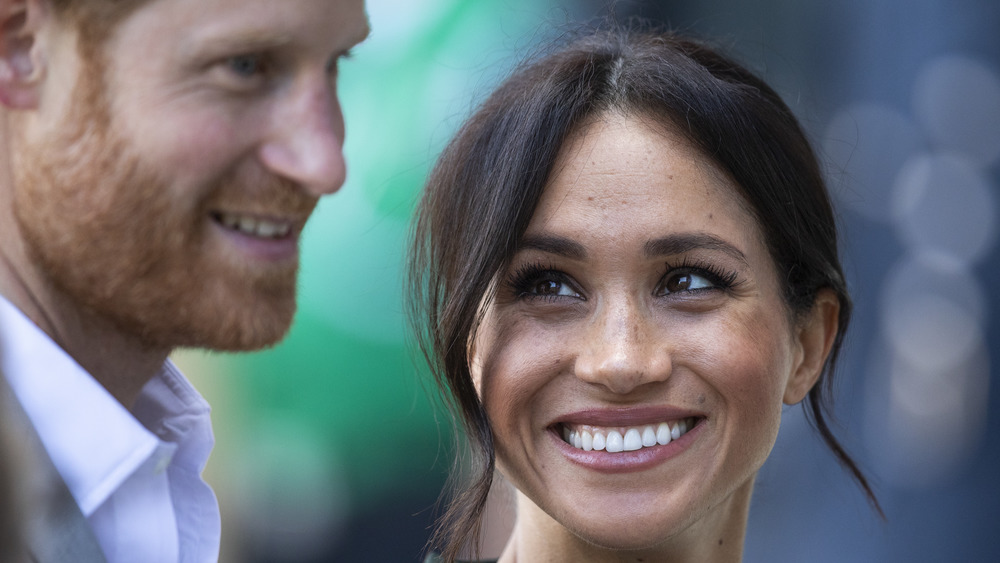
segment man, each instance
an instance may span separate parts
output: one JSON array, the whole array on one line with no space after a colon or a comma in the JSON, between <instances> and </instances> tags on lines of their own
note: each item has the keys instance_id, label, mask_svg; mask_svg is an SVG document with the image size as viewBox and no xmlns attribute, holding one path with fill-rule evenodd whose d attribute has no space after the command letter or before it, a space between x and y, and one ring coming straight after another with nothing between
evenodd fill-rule
<instances>
[{"instance_id":1,"label":"man","mask_svg":"<svg viewBox=\"0 0 1000 563\"><path fill-rule=\"evenodd\" d=\"M345 179L343 120L336 94L337 61L368 34L362 0L0 0L0 355L4 374L36 436L42 460L58 477L29 528L33 559L40 560L185 561L214 561L218 555L219 517L215 496L199 476L212 445L207 405L166 358L178 346L247 351L274 344L286 333L294 312L299 236L319 197L337 191Z\"/></svg>"}]
</instances>

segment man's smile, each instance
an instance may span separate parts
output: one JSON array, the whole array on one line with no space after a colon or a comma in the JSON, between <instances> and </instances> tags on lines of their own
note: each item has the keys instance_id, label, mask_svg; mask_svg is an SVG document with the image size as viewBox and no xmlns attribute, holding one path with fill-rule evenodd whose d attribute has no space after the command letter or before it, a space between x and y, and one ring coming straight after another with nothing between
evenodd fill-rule
<instances>
[{"instance_id":1,"label":"man's smile","mask_svg":"<svg viewBox=\"0 0 1000 563\"><path fill-rule=\"evenodd\" d=\"M254 215L229 212L212 212L212 219L228 229L250 236L263 239L284 239L294 232L294 224L292 220L271 218Z\"/></svg>"}]
</instances>

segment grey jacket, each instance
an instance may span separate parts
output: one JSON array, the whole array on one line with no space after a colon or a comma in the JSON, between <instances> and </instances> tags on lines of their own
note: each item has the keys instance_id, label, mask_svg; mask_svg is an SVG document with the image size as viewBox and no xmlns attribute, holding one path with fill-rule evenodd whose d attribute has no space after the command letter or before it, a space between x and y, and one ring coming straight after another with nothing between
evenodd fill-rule
<instances>
[{"instance_id":1,"label":"grey jacket","mask_svg":"<svg viewBox=\"0 0 1000 563\"><path fill-rule=\"evenodd\" d=\"M21 471L13 473L11 467L6 468L14 480L13 486L2 490L11 490L19 495L23 512L13 515L22 519L21 526L27 551L27 560L37 563L106 563L106 559L90 526L53 464L26 414L2 375L0 373L0 431L7 433L6 438L12 439L14 448L19 459L17 464Z\"/></svg>"}]
</instances>

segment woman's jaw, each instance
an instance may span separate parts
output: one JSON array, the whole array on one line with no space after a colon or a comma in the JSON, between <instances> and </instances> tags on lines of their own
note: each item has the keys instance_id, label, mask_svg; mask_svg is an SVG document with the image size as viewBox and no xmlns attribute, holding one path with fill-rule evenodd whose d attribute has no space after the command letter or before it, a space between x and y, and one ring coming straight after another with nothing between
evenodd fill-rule
<instances>
[{"instance_id":1,"label":"woman's jaw","mask_svg":"<svg viewBox=\"0 0 1000 563\"><path fill-rule=\"evenodd\" d=\"M568 527L522 492L516 491L517 522L511 536L498 560L502 563L545 561L552 563L586 561L594 563L634 561L723 563L741 561L753 479L740 487L718 507L688 519L685 525L679 527L667 538L641 526L632 526L629 534L611 530L612 526L605 526L605 530ZM616 511L615 506L609 506L606 517L613 520ZM707 529L711 529L713 541L703 542ZM697 507L700 513L704 507Z\"/></svg>"},{"instance_id":2,"label":"woman's jaw","mask_svg":"<svg viewBox=\"0 0 1000 563\"><path fill-rule=\"evenodd\" d=\"M799 345L785 309L779 277L758 225L728 178L684 140L632 117L609 115L582 128L567 144L526 230L477 333L472 364L476 384L494 432L498 468L526 497L517 524L519 541L560 539L565 550L550 554L553 561L620 559L643 553L646 560L739 561L753 479L772 448L780 422L783 395L796 369ZM595 556L563 557L590 548ZM727 557L715 557L721 539ZM553 525L540 529L544 514ZM522 517L529 512L537 513L530 523Z\"/></svg>"}]
</instances>

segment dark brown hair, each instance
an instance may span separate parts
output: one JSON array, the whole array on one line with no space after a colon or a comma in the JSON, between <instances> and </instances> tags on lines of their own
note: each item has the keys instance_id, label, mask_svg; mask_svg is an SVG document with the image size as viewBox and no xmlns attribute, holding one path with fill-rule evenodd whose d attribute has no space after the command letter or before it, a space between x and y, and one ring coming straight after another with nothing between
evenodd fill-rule
<instances>
[{"instance_id":1,"label":"dark brown hair","mask_svg":"<svg viewBox=\"0 0 1000 563\"><path fill-rule=\"evenodd\" d=\"M805 403L807 415L833 453L854 478L880 514L881 510L865 477L834 436L826 421L835 364L853 309L838 256L836 226L829 196L815 154L792 112L769 86L745 69L702 44L670 34L641 31L592 31L546 56L521 67L484 102L445 149L429 179L417 211L409 260L410 317L422 350L450 406L462 422L475 457L472 484L453 482L454 494L431 543L450 562L469 541L476 542L495 464L492 430L470 376L468 351L481 319L481 303L490 298L492 280L508 265L532 216L565 138L588 117L611 111L646 117L674 129L736 182L762 230L771 255L782 278L784 298L792 315L810 312L819 289L830 288L840 301L839 330L820 381L812 388Z\"/></svg>"}]
</instances>

